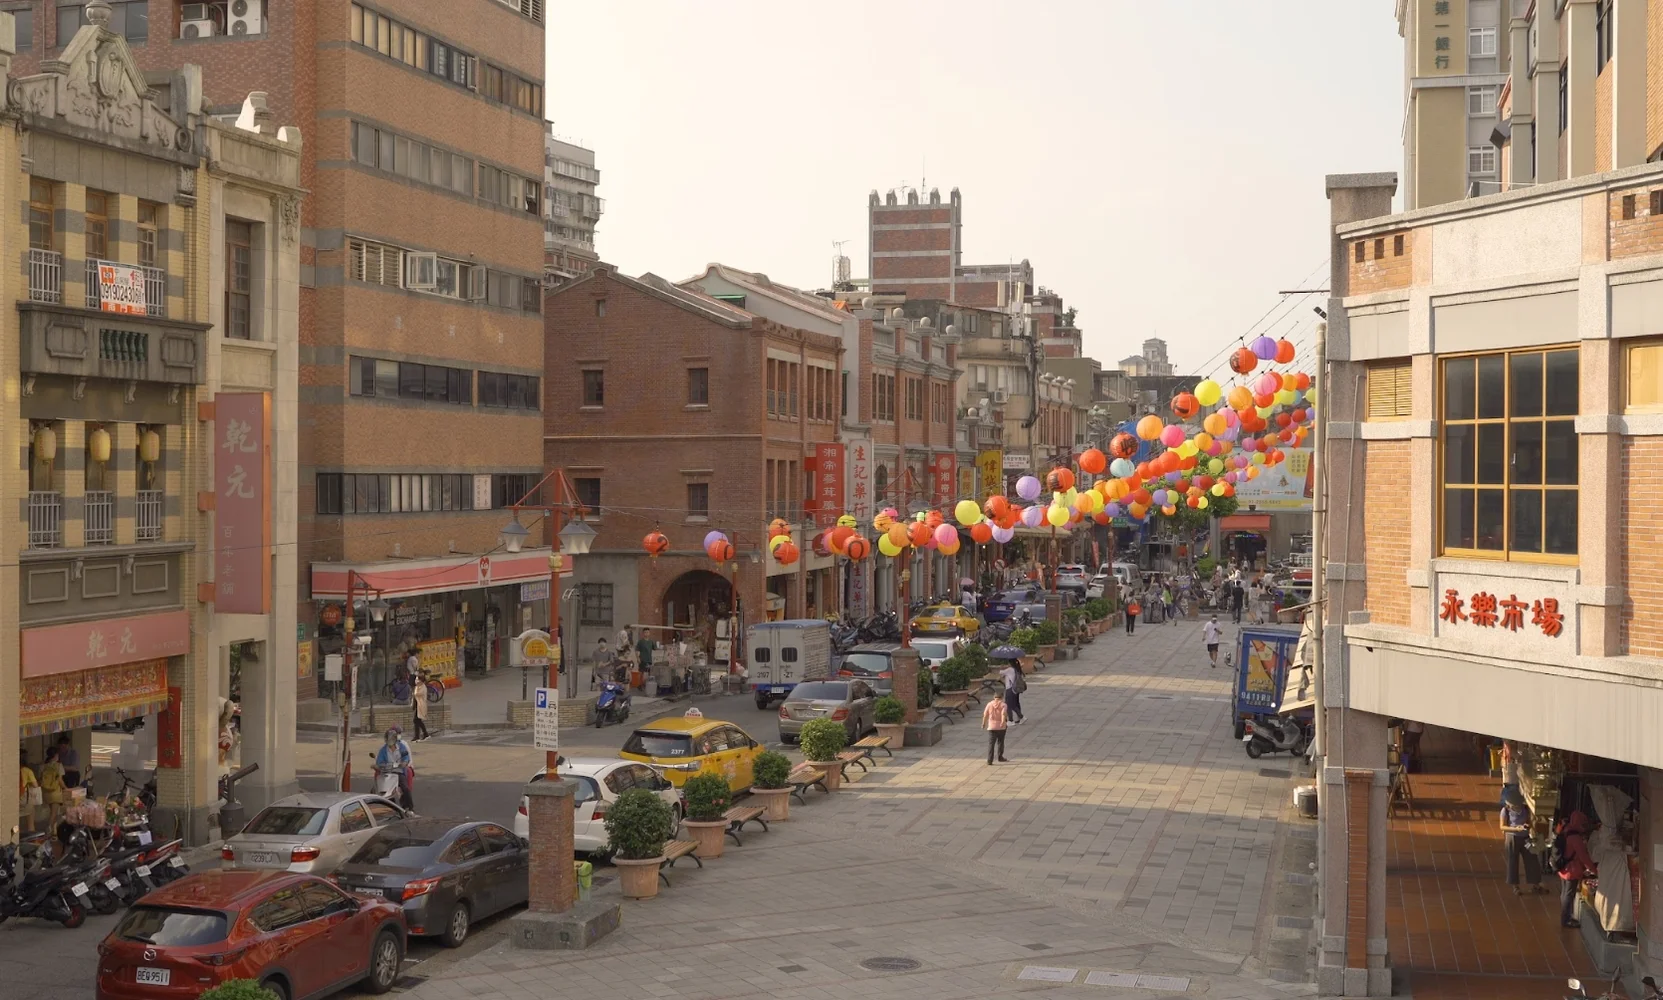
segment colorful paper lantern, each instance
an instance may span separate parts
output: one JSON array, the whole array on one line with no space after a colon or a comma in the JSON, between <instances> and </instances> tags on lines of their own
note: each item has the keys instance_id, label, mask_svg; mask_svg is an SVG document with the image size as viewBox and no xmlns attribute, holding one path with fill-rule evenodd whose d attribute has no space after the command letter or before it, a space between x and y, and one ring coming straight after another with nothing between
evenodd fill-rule
<instances>
[{"instance_id":1,"label":"colorful paper lantern","mask_svg":"<svg viewBox=\"0 0 1663 1000\"><path fill-rule=\"evenodd\" d=\"M656 530L647 534L643 539L643 548L651 558L656 558L667 552L670 546L670 540L662 533Z\"/></svg>"},{"instance_id":2,"label":"colorful paper lantern","mask_svg":"<svg viewBox=\"0 0 1663 1000\"><path fill-rule=\"evenodd\" d=\"M1095 448L1090 448L1081 453L1078 463L1081 470L1091 475L1101 474L1106 467L1107 459L1103 452Z\"/></svg>"}]
</instances>

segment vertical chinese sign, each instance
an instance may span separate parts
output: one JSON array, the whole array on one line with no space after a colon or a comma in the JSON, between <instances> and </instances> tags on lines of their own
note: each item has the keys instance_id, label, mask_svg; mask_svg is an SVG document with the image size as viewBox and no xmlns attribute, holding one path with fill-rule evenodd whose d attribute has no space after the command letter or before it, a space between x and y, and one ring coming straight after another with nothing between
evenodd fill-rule
<instances>
[{"instance_id":1,"label":"vertical chinese sign","mask_svg":"<svg viewBox=\"0 0 1663 1000\"><path fill-rule=\"evenodd\" d=\"M932 455L930 468L933 504L938 508L955 500L956 455L952 453L936 453Z\"/></svg>"},{"instance_id":2,"label":"vertical chinese sign","mask_svg":"<svg viewBox=\"0 0 1663 1000\"><path fill-rule=\"evenodd\" d=\"M984 501L990 497L1004 492L1003 461L1003 453L999 450L989 450L978 453L976 463L979 481L978 487L979 499Z\"/></svg>"},{"instance_id":3,"label":"vertical chinese sign","mask_svg":"<svg viewBox=\"0 0 1663 1000\"><path fill-rule=\"evenodd\" d=\"M841 443L820 443L815 446L814 494L810 499L808 510L817 526L823 528L832 526L843 511L844 503L845 448Z\"/></svg>"},{"instance_id":4,"label":"vertical chinese sign","mask_svg":"<svg viewBox=\"0 0 1663 1000\"><path fill-rule=\"evenodd\" d=\"M856 518L860 530L868 530L874 513L873 478L876 469L871 439L867 438L855 438L846 443L845 462L848 476L846 494L849 513ZM863 616L870 613L870 575L871 558L858 562L851 562L848 569L848 608L852 614Z\"/></svg>"},{"instance_id":5,"label":"vertical chinese sign","mask_svg":"<svg viewBox=\"0 0 1663 1000\"><path fill-rule=\"evenodd\" d=\"M270 396L264 393L220 393L215 400L215 450L214 473L216 486L214 552L215 609L222 613L263 614L270 610L270 558L272 546Z\"/></svg>"}]
</instances>

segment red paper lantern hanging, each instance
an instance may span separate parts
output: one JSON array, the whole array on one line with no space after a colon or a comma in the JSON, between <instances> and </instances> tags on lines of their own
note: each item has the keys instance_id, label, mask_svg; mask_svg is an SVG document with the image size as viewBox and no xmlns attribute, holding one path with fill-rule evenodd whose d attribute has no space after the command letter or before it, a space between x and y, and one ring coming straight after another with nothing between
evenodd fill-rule
<instances>
[{"instance_id":1,"label":"red paper lantern hanging","mask_svg":"<svg viewBox=\"0 0 1663 1000\"><path fill-rule=\"evenodd\" d=\"M856 562L861 561L869 555L871 547L870 542L862 536L856 535L847 541L844 550L849 559Z\"/></svg>"},{"instance_id":2,"label":"red paper lantern hanging","mask_svg":"<svg viewBox=\"0 0 1663 1000\"><path fill-rule=\"evenodd\" d=\"M642 543L644 549L651 558L656 558L667 552L670 546L670 540L662 533L655 530L644 537Z\"/></svg>"}]
</instances>

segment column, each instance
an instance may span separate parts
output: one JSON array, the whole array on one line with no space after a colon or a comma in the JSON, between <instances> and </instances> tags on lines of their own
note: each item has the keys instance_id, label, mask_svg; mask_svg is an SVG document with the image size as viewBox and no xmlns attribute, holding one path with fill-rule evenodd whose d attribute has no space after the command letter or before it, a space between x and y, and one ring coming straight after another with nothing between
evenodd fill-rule
<instances>
[{"instance_id":1,"label":"column","mask_svg":"<svg viewBox=\"0 0 1663 1000\"><path fill-rule=\"evenodd\" d=\"M1587 656L1615 656L1623 653L1621 627L1624 578L1621 565L1626 542L1622 509L1625 498L1621 489L1592 492L1599 500L1579 505L1578 542L1580 565L1578 596L1580 654ZM1618 482L1623 468L1622 439L1616 426L1622 406L1622 342L1596 338L1600 332L1584 329L1580 353L1581 389L1577 422L1579 481L1585 484ZM1603 332L1605 311L1599 309L1597 330Z\"/></svg>"},{"instance_id":2,"label":"column","mask_svg":"<svg viewBox=\"0 0 1663 1000\"><path fill-rule=\"evenodd\" d=\"M1595 130L1596 41L1595 32L1597 0L1569 0L1564 16L1567 20L1567 50L1562 71L1568 73L1568 112L1566 124L1566 177L1579 177L1595 172L1594 138Z\"/></svg>"},{"instance_id":3,"label":"column","mask_svg":"<svg viewBox=\"0 0 1663 1000\"><path fill-rule=\"evenodd\" d=\"M1532 155L1532 140L1536 127L1536 106L1534 89L1527 70L1530 63L1529 40L1530 21L1520 17L1511 19L1508 30L1509 64L1512 69L1511 86L1510 143L1505 154L1509 160L1508 175L1512 186L1526 185L1534 181L1535 164Z\"/></svg>"},{"instance_id":4,"label":"column","mask_svg":"<svg viewBox=\"0 0 1663 1000\"><path fill-rule=\"evenodd\" d=\"M85 237L84 220L86 200L86 189L84 185L64 183L62 187L63 203L56 211L55 225L58 230L62 258L61 277L62 304L79 308L86 305Z\"/></svg>"},{"instance_id":5,"label":"column","mask_svg":"<svg viewBox=\"0 0 1663 1000\"><path fill-rule=\"evenodd\" d=\"M1614 0L1612 14L1614 18L1612 33L1615 50L1610 71L1614 74L1612 81L1611 165L1614 170L1646 162L1648 152L1646 135L1647 63L1647 0Z\"/></svg>"},{"instance_id":6,"label":"column","mask_svg":"<svg viewBox=\"0 0 1663 1000\"><path fill-rule=\"evenodd\" d=\"M57 425L61 428L54 478L61 484L62 496L62 545L66 548L79 548L85 545L85 474L87 423L77 419L66 419Z\"/></svg>"},{"instance_id":7,"label":"column","mask_svg":"<svg viewBox=\"0 0 1663 1000\"><path fill-rule=\"evenodd\" d=\"M112 438L111 456L108 466L109 487L115 494L114 524L116 545L134 544L136 540L137 436L137 424L129 422L105 424Z\"/></svg>"}]
</instances>

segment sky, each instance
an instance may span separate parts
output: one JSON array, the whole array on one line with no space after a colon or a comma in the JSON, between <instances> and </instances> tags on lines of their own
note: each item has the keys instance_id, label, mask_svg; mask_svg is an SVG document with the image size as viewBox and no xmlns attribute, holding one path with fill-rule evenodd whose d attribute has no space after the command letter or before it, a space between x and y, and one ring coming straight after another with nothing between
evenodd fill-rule
<instances>
[{"instance_id":1,"label":"sky","mask_svg":"<svg viewBox=\"0 0 1663 1000\"><path fill-rule=\"evenodd\" d=\"M867 275L866 196L901 186L959 188L963 201L963 264L1030 260L1038 283L1062 295L1085 333L1085 353L1111 366L1151 336L1163 337L1180 372L1209 373L1251 328L1308 342L1316 298L1283 302L1279 290L1327 286L1326 174L1401 170L1402 48L1390 0L1030 0L1018 3L847 0L834 5L722 0L633 0L550 7L546 105L557 135L595 150L606 208L595 238L602 258L626 272L684 280L717 260L810 290L830 284L837 240L859 278Z\"/></svg>"}]
</instances>

